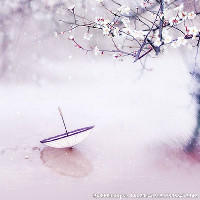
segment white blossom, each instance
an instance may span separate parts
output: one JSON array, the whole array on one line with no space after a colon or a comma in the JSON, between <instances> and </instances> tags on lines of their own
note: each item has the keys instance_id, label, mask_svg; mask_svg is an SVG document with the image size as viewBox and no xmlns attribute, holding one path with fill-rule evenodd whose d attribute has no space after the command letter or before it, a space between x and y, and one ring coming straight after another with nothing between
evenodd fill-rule
<instances>
[{"instance_id":1,"label":"white blossom","mask_svg":"<svg viewBox=\"0 0 200 200\"><path fill-rule=\"evenodd\" d=\"M110 27L111 23L110 20L106 19L105 19L102 17L97 17L95 18L95 22L97 25L96 24L97 28L102 28L104 36L105 35L109 35L111 28Z\"/></svg>"},{"instance_id":2,"label":"white blossom","mask_svg":"<svg viewBox=\"0 0 200 200\"><path fill-rule=\"evenodd\" d=\"M120 6L122 7L118 8L118 10L122 15L127 14L128 15L130 11L130 8L127 6Z\"/></svg>"},{"instance_id":3,"label":"white blossom","mask_svg":"<svg viewBox=\"0 0 200 200\"><path fill-rule=\"evenodd\" d=\"M193 27L188 27L188 31L190 31L188 33L192 35L193 35L193 40L199 32L199 31L196 26L191 26Z\"/></svg>"},{"instance_id":4,"label":"white blossom","mask_svg":"<svg viewBox=\"0 0 200 200\"><path fill-rule=\"evenodd\" d=\"M110 28L108 26L104 26L106 27L103 27L103 34L105 35L109 35L110 31Z\"/></svg>"},{"instance_id":5,"label":"white blossom","mask_svg":"<svg viewBox=\"0 0 200 200\"><path fill-rule=\"evenodd\" d=\"M163 29L162 34L163 40L165 44L167 44L171 42L172 41L172 37L169 35L169 31L167 29Z\"/></svg>"},{"instance_id":6,"label":"white blossom","mask_svg":"<svg viewBox=\"0 0 200 200\"><path fill-rule=\"evenodd\" d=\"M157 47L161 45L162 43L160 40L160 38L158 38L154 41L154 45L157 46Z\"/></svg>"},{"instance_id":7,"label":"white blossom","mask_svg":"<svg viewBox=\"0 0 200 200\"><path fill-rule=\"evenodd\" d=\"M197 16L196 15L193 10L192 12L188 13L188 19L193 19Z\"/></svg>"},{"instance_id":8,"label":"white blossom","mask_svg":"<svg viewBox=\"0 0 200 200\"><path fill-rule=\"evenodd\" d=\"M119 28L117 27L115 27L113 31L113 33L114 37L118 37L119 35Z\"/></svg>"},{"instance_id":9,"label":"white blossom","mask_svg":"<svg viewBox=\"0 0 200 200\"><path fill-rule=\"evenodd\" d=\"M171 42L172 41L172 37L168 35L164 37L164 43L167 44Z\"/></svg>"},{"instance_id":10,"label":"white blossom","mask_svg":"<svg viewBox=\"0 0 200 200\"><path fill-rule=\"evenodd\" d=\"M106 19L105 19L102 17L95 17L95 23L96 23L98 28L102 28L102 26L105 26L110 23L110 20Z\"/></svg>"},{"instance_id":11,"label":"white blossom","mask_svg":"<svg viewBox=\"0 0 200 200\"><path fill-rule=\"evenodd\" d=\"M178 37L177 40L172 43L171 46L175 48L180 47L182 45L186 45L187 41L184 37Z\"/></svg>"},{"instance_id":12,"label":"white blossom","mask_svg":"<svg viewBox=\"0 0 200 200\"><path fill-rule=\"evenodd\" d=\"M74 36L73 35L69 35L68 39L73 40L74 38Z\"/></svg>"},{"instance_id":13,"label":"white blossom","mask_svg":"<svg viewBox=\"0 0 200 200\"><path fill-rule=\"evenodd\" d=\"M162 32L162 39L165 44L167 44L171 42L172 41L172 37L169 35L169 31L167 29L163 29ZM157 45L155 46L160 46L160 41L162 43L160 40L159 30L157 30L154 35L155 39L156 44L159 44Z\"/></svg>"}]
</instances>

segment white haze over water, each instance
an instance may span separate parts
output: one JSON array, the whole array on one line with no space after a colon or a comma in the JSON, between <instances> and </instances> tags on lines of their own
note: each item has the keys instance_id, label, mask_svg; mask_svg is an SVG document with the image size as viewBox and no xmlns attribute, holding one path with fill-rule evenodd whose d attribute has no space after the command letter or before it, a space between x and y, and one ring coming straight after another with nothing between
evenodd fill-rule
<instances>
[{"instance_id":1,"label":"white haze over water","mask_svg":"<svg viewBox=\"0 0 200 200\"><path fill-rule=\"evenodd\" d=\"M15 63L2 79L0 87L0 174L0 193L3 200L17 199L75 199L93 199L92 194L96 192L128 193L135 192L149 193L156 192L172 193L177 192L183 193L198 192L200 163L180 152L182 147L191 135L195 126L195 103L191 96L193 82L189 74L189 70L181 54L177 49L162 55L158 58L149 58L146 66L148 70L142 71L141 65L128 60L121 62L113 61L111 57L102 57L84 56L80 49L75 49L69 41L51 36L41 39L40 32L36 31L38 27L30 27L26 22L13 49ZM64 129L57 108L61 107L69 131L87 126L96 125L90 137L72 150L58 150L45 147L38 142L42 139L63 133Z\"/></svg>"},{"instance_id":2,"label":"white haze over water","mask_svg":"<svg viewBox=\"0 0 200 200\"><path fill-rule=\"evenodd\" d=\"M2 82L1 86L0 117L2 122L0 128L1 138L0 142L1 148L1 193L5 199L10 199L17 195L25 200L31 193L30 199L46 197L53 200L57 197L64 199L68 197L75 199L90 199L93 192L123 192L127 193L132 191L139 192L166 192L171 191L176 192L195 191L195 185L191 184L196 178L199 168L186 160L173 157L173 149L178 149L191 136L195 123L194 113L195 115L194 103L189 95L190 81L186 66L181 62L181 57L177 52L175 60L167 59L173 55L167 55L160 59L154 59L147 64L151 71L146 71L141 75L140 66L130 62L116 63L107 58L103 61L98 58L66 61L46 61L45 68L45 74L41 74L41 83L37 84L25 81ZM75 147L75 153L61 150L46 149L38 142L42 139L65 132L57 109L60 105L64 115L68 131L90 125L96 125L90 137L81 144ZM190 173L194 173L193 177L188 178L188 164ZM169 166L165 166L166 158ZM170 155L165 153L171 150ZM175 175L177 182L173 180ZM177 186L180 180L181 185Z\"/></svg>"}]
</instances>

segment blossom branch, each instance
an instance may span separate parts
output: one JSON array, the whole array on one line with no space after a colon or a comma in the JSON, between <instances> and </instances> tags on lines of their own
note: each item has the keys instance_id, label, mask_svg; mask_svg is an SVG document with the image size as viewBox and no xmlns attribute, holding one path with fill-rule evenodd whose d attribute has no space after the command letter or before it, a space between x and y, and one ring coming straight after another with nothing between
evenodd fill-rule
<instances>
[{"instance_id":1,"label":"blossom branch","mask_svg":"<svg viewBox=\"0 0 200 200\"><path fill-rule=\"evenodd\" d=\"M97 31L101 31L106 39L110 39L113 45L114 49L103 49L99 50L98 46L92 47L89 51L91 52L93 48L94 51L98 49L94 55L104 54L104 52L113 53L118 53L122 56L130 56L134 58L134 63L150 53L154 52L157 56L165 48L167 48L171 46L175 48L186 44L189 40L192 42L199 38L199 30L194 26L190 26L190 21L196 19L200 12L185 12L182 5L176 5L177 0L172 1L168 0L158 0L153 3L149 0L145 2L145 8L136 8L136 9L123 5L115 0L111 1L118 7L117 10L110 10L102 0L97 0L103 9L110 14L110 19L106 19L102 17L97 17L94 19L87 18L82 16L73 9L67 9L74 16L74 21L65 23L71 26L66 32L76 31L77 28L85 27L88 31L86 32L84 38L89 41L92 37L90 30L93 30L94 35ZM175 15L170 18L165 13L169 11ZM121 44L119 45L116 43L120 43L120 40L129 44L125 46ZM145 16L145 12L149 12L151 15ZM84 47L79 49L86 50ZM133 20L134 22L134 28L133 25Z\"/></svg>"}]
</instances>

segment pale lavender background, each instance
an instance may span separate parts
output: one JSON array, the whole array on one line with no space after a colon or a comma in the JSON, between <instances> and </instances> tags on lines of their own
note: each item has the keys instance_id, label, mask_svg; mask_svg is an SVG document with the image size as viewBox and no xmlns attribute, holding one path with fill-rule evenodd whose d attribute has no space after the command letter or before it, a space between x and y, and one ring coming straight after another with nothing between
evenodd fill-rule
<instances>
[{"instance_id":1,"label":"pale lavender background","mask_svg":"<svg viewBox=\"0 0 200 200\"><path fill-rule=\"evenodd\" d=\"M14 62L2 77L0 87L0 185L0 198L5 200L16 199L58 199L62 200L69 199L91 199L94 192L127 193L140 192L144 193L161 192L172 193L176 192L185 193L199 192L200 177L199 172L200 166L198 161L182 153L181 149L191 135L195 125L195 109L196 105L190 94L193 89L193 82L189 74L188 64L179 50L174 50L163 55L158 58L149 59L146 66L148 70L142 71L140 63L133 64L132 59L121 62L114 62L111 57L95 57L91 55L85 56L79 49L75 49L65 36L54 37L54 28L50 28L47 35L40 22L36 22L30 18L25 18L19 30L13 25L14 33L14 42L10 51ZM58 150L45 147L39 143L41 139L63 133L64 129L57 109L59 105L62 109L66 123L69 130L94 125L96 125L90 137L72 150Z\"/></svg>"}]
</instances>

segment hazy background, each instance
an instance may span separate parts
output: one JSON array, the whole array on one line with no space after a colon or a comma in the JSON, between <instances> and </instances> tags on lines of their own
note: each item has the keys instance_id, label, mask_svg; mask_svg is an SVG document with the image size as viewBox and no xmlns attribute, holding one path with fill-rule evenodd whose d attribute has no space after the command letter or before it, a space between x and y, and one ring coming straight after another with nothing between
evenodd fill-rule
<instances>
[{"instance_id":1,"label":"hazy background","mask_svg":"<svg viewBox=\"0 0 200 200\"><path fill-rule=\"evenodd\" d=\"M65 35L55 36L55 32L64 30L64 26L59 26L51 17L49 9L38 11L38 15L20 12L14 15L12 9L6 13L6 9L10 8L11 0L1 6L1 41L2 47L1 61L0 100L0 193L3 199L61 199L92 199L92 194L96 192L117 193L130 193L139 192L146 193L161 192L172 193L177 192L184 193L199 192L199 171L200 167L198 159L189 157L182 152L182 147L191 135L195 126L195 111L196 105L191 95L194 88L194 82L191 78L189 72L194 58L187 59L187 49L175 50L166 53L158 58L148 59L144 70L140 63L134 63L130 58L122 62L115 61L109 56L100 56L86 55L81 50L74 48ZM41 139L63 133L64 129L57 109L59 105L62 109L68 130L94 125L96 125L90 137L72 150L58 150L45 147L39 143ZM86 1L89 5L95 2ZM12 17L5 20L4 16Z\"/></svg>"}]
</instances>

